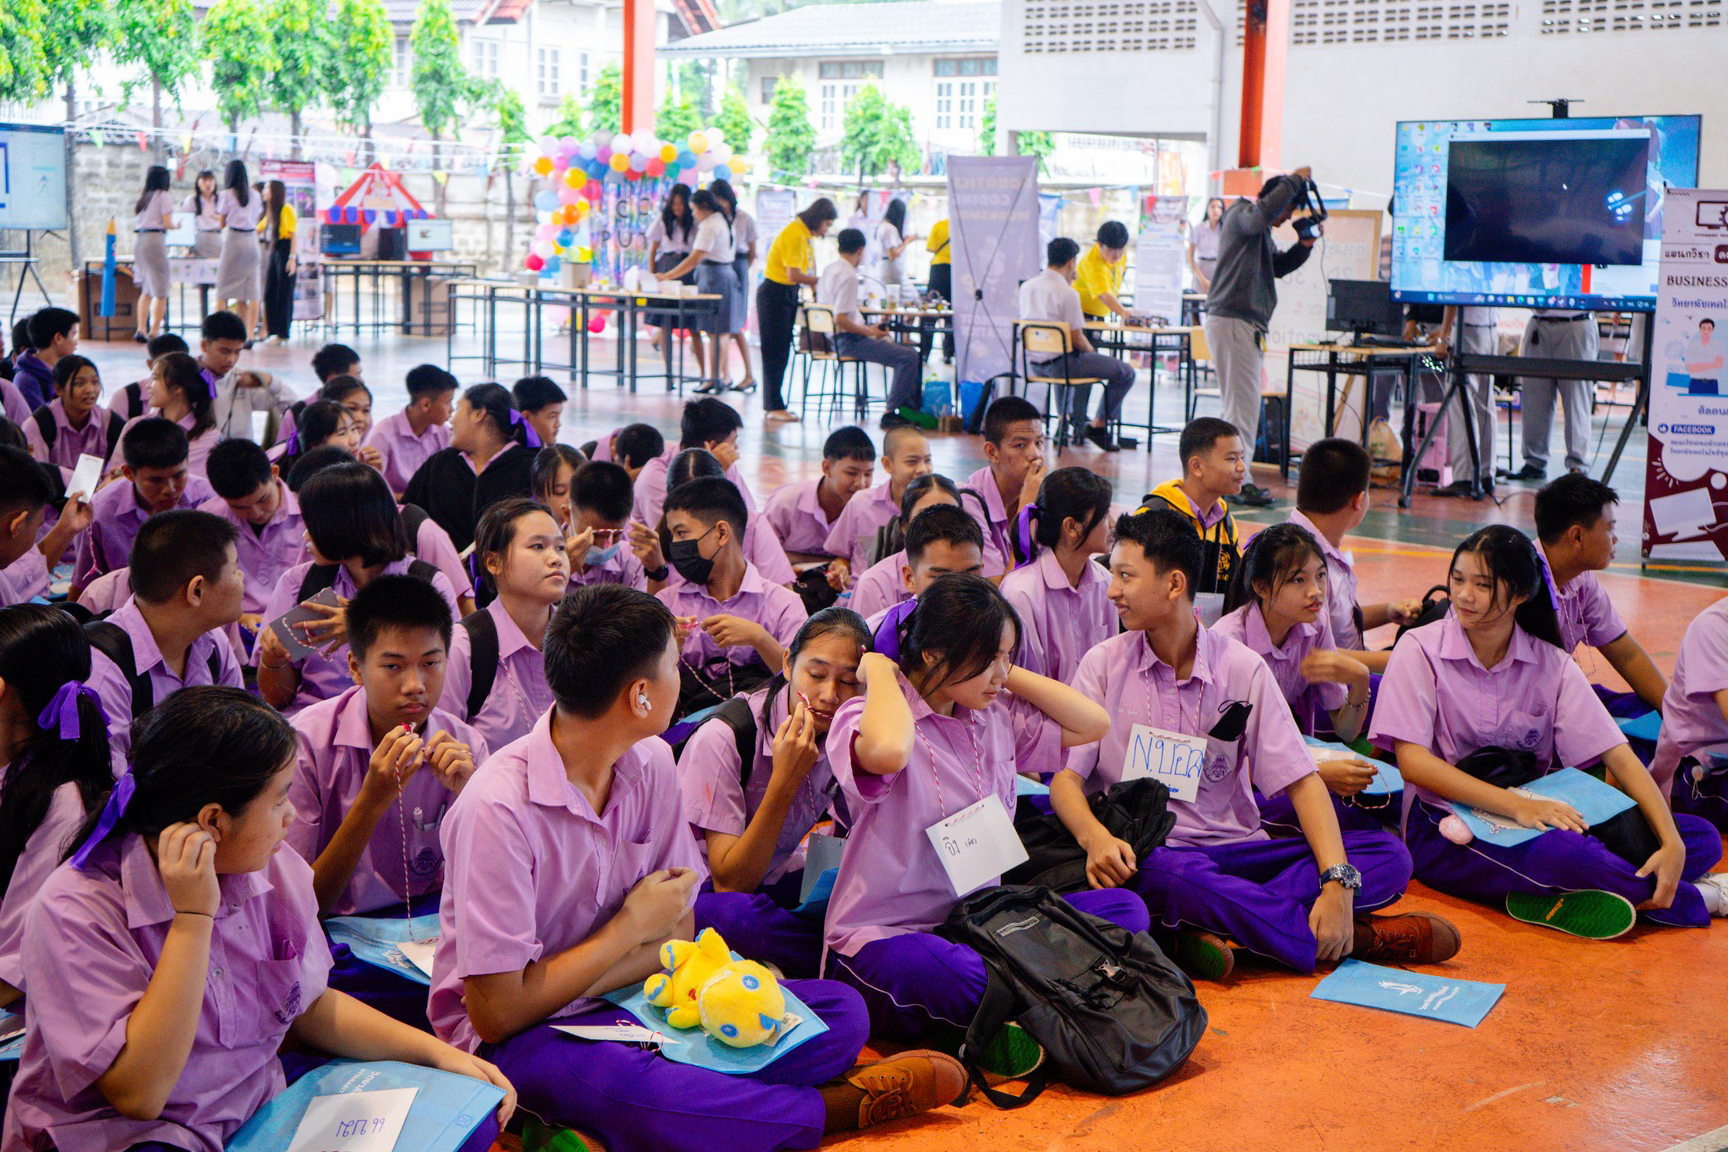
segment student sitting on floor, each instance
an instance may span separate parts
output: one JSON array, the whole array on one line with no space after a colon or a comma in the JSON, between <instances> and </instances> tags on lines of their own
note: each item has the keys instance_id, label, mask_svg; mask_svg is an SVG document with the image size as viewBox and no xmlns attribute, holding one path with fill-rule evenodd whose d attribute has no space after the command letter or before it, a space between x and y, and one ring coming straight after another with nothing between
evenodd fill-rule
<instances>
[{"instance_id":1,"label":"student sitting on floor","mask_svg":"<svg viewBox=\"0 0 1728 1152\"><path fill-rule=\"evenodd\" d=\"M451 418L451 445L433 454L414 474L404 491L403 503L421 506L450 536L457 549L464 552L471 546L478 519L490 505L510 496L529 496L534 453L541 447L535 433L512 404L509 393L495 383L483 383L466 389Z\"/></svg>"},{"instance_id":2,"label":"student sitting on floor","mask_svg":"<svg viewBox=\"0 0 1728 1152\"><path fill-rule=\"evenodd\" d=\"M1373 461L1365 447L1344 438L1325 438L1310 445L1302 454L1295 508L1288 522L1309 532L1318 543L1325 560L1327 587L1325 610L1337 649L1350 652L1373 673L1383 672L1391 651L1365 651L1364 633L1388 623L1407 625L1419 616L1421 605L1420 599L1360 605L1353 553L1344 548L1345 537L1359 525L1369 509Z\"/></svg>"},{"instance_id":3,"label":"student sitting on floor","mask_svg":"<svg viewBox=\"0 0 1728 1152\"><path fill-rule=\"evenodd\" d=\"M880 465L887 478L885 485L868 485L843 505L820 549L824 553L846 559L849 578L854 581L875 563L898 549L880 549L880 531L901 515L901 505L908 483L932 472L930 443L916 426L908 425L888 430L883 437Z\"/></svg>"},{"instance_id":4,"label":"student sitting on floor","mask_svg":"<svg viewBox=\"0 0 1728 1152\"><path fill-rule=\"evenodd\" d=\"M339 343L331 342L320 347L311 357L310 366L321 387L328 385L335 377L348 376L358 379L362 379L362 364L360 355L352 347Z\"/></svg>"},{"instance_id":5,"label":"student sitting on floor","mask_svg":"<svg viewBox=\"0 0 1728 1152\"><path fill-rule=\"evenodd\" d=\"M738 488L748 510L755 511L756 501L736 468L739 457L738 439L743 422L737 411L723 401L710 397L700 397L686 402L682 413L680 442L676 450L668 450L649 462L634 476L634 520L651 528L658 525L667 491L678 482L667 474L673 459L682 452L698 449L706 450L720 462L724 476Z\"/></svg>"},{"instance_id":6,"label":"student sitting on floor","mask_svg":"<svg viewBox=\"0 0 1728 1152\"><path fill-rule=\"evenodd\" d=\"M374 915L395 918L435 911L442 880L443 853L438 834L444 814L490 748L485 737L437 704L443 685L452 629L449 606L431 586L410 576L384 576L357 592L346 608L350 671L356 686L301 710L291 721L297 737L297 769L289 796L295 812L287 843L313 867L312 890L320 916ZM334 986L405 1022L425 1027L425 986L349 956L339 960L329 979Z\"/></svg>"},{"instance_id":7,"label":"student sitting on floor","mask_svg":"<svg viewBox=\"0 0 1728 1152\"><path fill-rule=\"evenodd\" d=\"M141 721L128 770L99 813L85 820L77 853L49 877L26 917L23 948L26 1032L2 1142L7 1149L218 1149L293 1077L323 1062L299 1049L353 1059L396 1060L471 1076L507 1089L496 1119L486 1118L463 1151L488 1148L515 1105L509 1083L493 1065L401 1024L326 986L332 959L318 922L311 870L296 852L278 850L294 815L289 795L295 771L295 733L270 707L238 689L199 687L172 696Z\"/></svg>"},{"instance_id":8,"label":"student sitting on floor","mask_svg":"<svg viewBox=\"0 0 1728 1152\"><path fill-rule=\"evenodd\" d=\"M1102 887L1131 886L1163 928L1178 931L1173 956L1193 975L1222 980L1235 966L1228 940L1302 973L1346 957L1414 963L1441 962L1458 952L1458 932L1447 922L1424 913L1375 918L1367 913L1399 900L1411 875L1409 852L1386 831L1341 831L1329 796L1270 671L1254 652L1197 622L1191 590L1199 580L1205 553L1186 518L1167 509L1141 510L1116 521L1109 593L1127 631L1095 647L1081 662L1074 689L1110 714L1110 732L1098 743L1073 748L1051 784L1050 804L1087 853L1087 878ZM1085 797L1152 770L1133 756L1159 735L1188 742L1204 770L1165 777L1176 827L1145 861L1101 827ZM1273 838L1263 829L1254 789L1271 798L1287 792L1301 835Z\"/></svg>"},{"instance_id":9,"label":"student sitting on floor","mask_svg":"<svg viewBox=\"0 0 1728 1152\"><path fill-rule=\"evenodd\" d=\"M269 454L281 469L290 472L303 455L326 445L334 445L355 458L362 438L352 417L339 403L320 399L309 403L301 410L296 428L283 443L269 450Z\"/></svg>"},{"instance_id":10,"label":"student sitting on floor","mask_svg":"<svg viewBox=\"0 0 1728 1152\"><path fill-rule=\"evenodd\" d=\"M14 360L14 382L30 410L34 411L54 399L56 394L53 371L60 358L77 352L80 321L78 314L68 309L50 305L32 314L27 320L28 346L19 348Z\"/></svg>"},{"instance_id":11,"label":"student sitting on floor","mask_svg":"<svg viewBox=\"0 0 1728 1152\"><path fill-rule=\"evenodd\" d=\"M246 581L241 628L254 635L262 625L265 606L284 572L307 559L307 544L298 499L281 479L279 468L268 460L264 449L251 441L235 438L215 446L207 463L208 481L217 494L200 509L230 521L236 527L236 550Z\"/></svg>"},{"instance_id":12,"label":"student sitting on floor","mask_svg":"<svg viewBox=\"0 0 1728 1152\"><path fill-rule=\"evenodd\" d=\"M217 311L206 316L202 322L199 362L213 395L212 414L219 437L259 438L254 413L285 415L297 398L280 379L269 373L254 368L240 369L237 362L248 343L245 321L233 312Z\"/></svg>"},{"instance_id":13,"label":"student sitting on floor","mask_svg":"<svg viewBox=\"0 0 1728 1152\"><path fill-rule=\"evenodd\" d=\"M1706 750L1718 745L1728 745L1728 598L1707 607L1686 628L1663 702L1661 725L1650 773L1661 789L1670 796L1674 811L1706 818L1719 829L1728 829L1728 774ZM1728 758L1728 747L1719 750Z\"/></svg>"},{"instance_id":14,"label":"student sitting on floor","mask_svg":"<svg viewBox=\"0 0 1728 1152\"><path fill-rule=\"evenodd\" d=\"M524 1105L549 1124L586 1130L616 1152L749 1152L814 1147L824 1135L915 1113L955 1099L965 1075L949 1057L912 1052L864 1069L852 1068L867 1031L858 996L825 980L787 983L829 1028L755 1075L733 1076L669 1060L640 1046L578 1039L554 1030L552 1024L613 1024L629 1016L597 996L636 984L662 968L661 945L692 936L691 904L703 860L683 814L677 770L662 734L675 711L680 682L676 623L663 604L632 589L603 585L578 589L559 606L546 635L546 664L556 704L525 737L490 757L446 816L443 837L448 863L429 1008L437 1034L495 1061L519 1085Z\"/></svg>"},{"instance_id":15,"label":"student sitting on floor","mask_svg":"<svg viewBox=\"0 0 1728 1152\"><path fill-rule=\"evenodd\" d=\"M989 464L970 475L960 487L980 494L984 505L984 526L988 545L1004 561L1001 573L987 569L986 576L998 583L1013 562L1010 533L1021 507L1034 502L1047 468L1045 454L1047 446L1042 417L1030 403L1017 396L1003 396L991 401L983 420L984 452Z\"/></svg>"},{"instance_id":16,"label":"student sitting on floor","mask_svg":"<svg viewBox=\"0 0 1728 1152\"><path fill-rule=\"evenodd\" d=\"M1240 556L1237 526L1223 498L1239 491L1247 474L1247 455L1234 426L1216 417L1199 417L1184 426L1178 445L1182 476L1159 485L1142 499L1143 508L1168 507L1184 517L1201 540L1203 552L1199 578L1189 591L1204 624L1214 625L1222 614L1224 594Z\"/></svg>"},{"instance_id":17,"label":"student sitting on floor","mask_svg":"<svg viewBox=\"0 0 1728 1152\"><path fill-rule=\"evenodd\" d=\"M757 687L785 664L785 649L809 615L795 592L768 581L745 557L739 542L750 517L737 490L725 479L707 477L675 486L667 495L664 514L665 554L682 579L655 594L678 618L683 683L678 716L710 706Z\"/></svg>"},{"instance_id":18,"label":"student sitting on floor","mask_svg":"<svg viewBox=\"0 0 1728 1152\"><path fill-rule=\"evenodd\" d=\"M869 491L876 452L868 433L858 426L844 426L832 432L824 443L820 480L786 484L769 495L760 514L775 530L792 565L826 563L828 583L836 590L844 590L850 582L848 554L827 551L835 526L847 507Z\"/></svg>"},{"instance_id":19,"label":"student sitting on floor","mask_svg":"<svg viewBox=\"0 0 1728 1152\"><path fill-rule=\"evenodd\" d=\"M548 444L535 453L531 479L531 497L548 508L565 532L572 531L571 516L571 483L576 471L587 463L588 459L579 449L563 444Z\"/></svg>"},{"instance_id":20,"label":"student sitting on floor","mask_svg":"<svg viewBox=\"0 0 1728 1152\"><path fill-rule=\"evenodd\" d=\"M910 423L900 412L901 408L918 409L922 401L921 360L916 347L891 340L889 331L880 325L866 323L859 309L859 265L865 256L866 238L860 229L846 228L837 235L838 256L819 275L816 287L816 302L832 311L835 330L834 351L842 357L885 366L891 377L886 394L885 411L879 424L884 431Z\"/></svg>"},{"instance_id":21,"label":"student sitting on floor","mask_svg":"<svg viewBox=\"0 0 1728 1152\"><path fill-rule=\"evenodd\" d=\"M1534 518L1540 549L1559 597L1555 605L1563 649L1574 653L1582 642L1594 646L1633 690L1629 694L1595 689L1614 716L1631 718L1661 708L1667 683L1641 644L1630 634L1594 573L1609 568L1616 548L1615 511L1619 501L1615 490L1583 473L1569 473L1539 488L1535 498Z\"/></svg>"},{"instance_id":22,"label":"student sitting on floor","mask_svg":"<svg viewBox=\"0 0 1728 1152\"><path fill-rule=\"evenodd\" d=\"M32 455L40 461L60 467L64 478L69 479L82 454L101 457L105 470L117 447L124 422L117 414L98 409L103 385L95 364L82 356L68 355L56 363L54 373L58 394L56 398L29 415L22 425Z\"/></svg>"},{"instance_id":23,"label":"student sitting on floor","mask_svg":"<svg viewBox=\"0 0 1728 1152\"><path fill-rule=\"evenodd\" d=\"M929 1034L964 1032L981 1004L986 984L986 967L976 952L935 934L956 903L955 889L926 829L974 804L993 799L1013 812L1016 773L1048 770L1066 747L1097 741L1110 727L1107 713L1072 689L1015 665L1021 627L1012 608L994 585L975 575L948 575L934 581L898 627L899 662L878 653L864 654L857 674L866 691L840 708L827 736L828 759L855 823L847 836L824 927L830 976L858 988L870 1010L872 1035L902 1041ZM1077 908L1138 933L1149 926L1144 905L1129 892L1084 892L1067 897Z\"/></svg>"},{"instance_id":24,"label":"student sitting on floor","mask_svg":"<svg viewBox=\"0 0 1728 1152\"><path fill-rule=\"evenodd\" d=\"M1002 590L1018 614L1025 629L1019 663L1031 671L1071 685L1081 659L1093 646L1117 634L1120 623L1108 597L1109 573L1092 558L1108 550L1110 506L1113 490L1109 481L1084 468L1066 467L1046 474L1035 503L1022 509L1013 539L1017 566L1002 583Z\"/></svg>"},{"instance_id":25,"label":"student sitting on floor","mask_svg":"<svg viewBox=\"0 0 1728 1152\"><path fill-rule=\"evenodd\" d=\"M1532 543L1513 527L1495 524L1472 533L1455 551L1449 572L1450 614L1406 634L1396 646L1379 692L1369 739L1395 754L1407 785L1417 790L1405 831L1418 876L1428 886L1457 897L1504 906L1516 919L1595 939L1614 938L1631 928L1639 910L1659 924L1702 926L1725 911L1724 877L1705 874L1723 855L1720 833L1702 819L1673 813L1577 666L1563 648L1541 559ZM1588 833L1585 822L1571 805L1488 782L1490 773L1527 780L1564 766L1586 768L1599 762L1643 816L1614 846ZM1514 847L1485 843L1450 813L1458 803L1544 833Z\"/></svg>"},{"instance_id":26,"label":"student sitting on floor","mask_svg":"<svg viewBox=\"0 0 1728 1152\"><path fill-rule=\"evenodd\" d=\"M636 423L620 428L601 441L594 452L590 454L591 459L617 463L625 468L634 483L649 463L665 454L666 448L663 435L652 424Z\"/></svg>"},{"instance_id":27,"label":"student sitting on floor","mask_svg":"<svg viewBox=\"0 0 1728 1152\"><path fill-rule=\"evenodd\" d=\"M427 460L450 444L449 422L458 381L447 370L423 363L407 372L405 383L409 401L402 410L376 422L364 441L363 446L377 448L382 461L378 468L395 494L403 493L412 477Z\"/></svg>"},{"instance_id":28,"label":"student sitting on floor","mask_svg":"<svg viewBox=\"0 0 1728 1152\"><path fill-rule=\"evenodd\" d=\"M822 945L821 921L794 914L805 878L805 839L828 812L836 786L823 743L838 707L858 694L857 665L871 640L863 621L848 609L832 608L815 613L799 630L788 649L786 663L763 688L739 698L754 751L747 765L740 757L739 719L721 715L707 720L691 735L678 759L685 815L703 841L712 885L704 885L695 902L696 930L714 926L727 941L746 942L752 956L798 978L818 975Z\"/></svg>"},{"instance_id":29,"label":"student sitting on floor","mask_svg":"<svg viewBox=\"0 0 1728 1152\"><path fill-rule=\"evenodd\" d=\"M872 568L859 582L850 603L874 628L893 607L919 596L938 576L954 573L983 574L984 536L975 519L960 508L951 489L932 483L921 499L909 488L908 497L915 505L911 522L917 529L907 528L905 548Z\"/></svg>"},{"instance_id":30,"label":"student sitting on floor","mask_svg":"<svg viewBox=\"0 0 1728 1152\"><path fill-rule=\"evenodd\" d=\"M105 709L116 748L124 752L134 720L183 687L213 684L240 687L243 681L238 658L224 630L240 619L244 604L245 575L238 562L235 526L227 520L195 509L177 509L155 515L143 524L131 549L127 568L133 595L107 619L86 626L95 652L89 683Z\"/></svg>"},{"instance_id":31,"label":"student sitting on floor","mask_svg":"<svg viewBox=\"0 0 1728 1152\"><path fill-rule=\"evenodd\" d=\"M796 583L796 575L773 527L764 517L751 514L741 539L745 559L755 566L767 582L790 587ZM661 531L633 520L628 527L631 549L646 570L649 592L654 593L668 583L676 583L684 579L678 571L667 567L664 547L666 540ZM718 459L705 449L687 449L675 454L664 475L672 489L693 479L730 479Z\"/></svg>"},{"instance_id":32,"label":"student sitting on floor","mask_svg":"<svg viewBox=\"0 0 1728 1152\"><path fill-rule=\"evenodd\" d=\"M121 430L121 446L131 429L143 420L158 417L168 418L186 431L189 447L188 468L193 475L203 477L209 452L226 436L216 426L214 411L214 388L196 360L183 353L170 353L157 360L153 366L147 415L128 422Z\"/></svg>"},{"instance_id":33,"label":"student sitting on floor","mask_svg":"<svg viewBox=\"0 0 1728 1152\"><path fill-rule=\"evenodd\" d=\"M352 454L363 463L381 472L383 465L383 456L379 448L365 444L373 425L372 412L373 397L369 388L356 375L339 375L326 382L316 398L339 404L350 417L359 445Z\"/></svg>"},{"instance_id":34,"label":"student sitting on floor","mask_svg":"<svg viewBox=\"0 0 1728 1152\"><path fill-rule=\"evenodd\" d=\"M169 352L189 353L190 349L184 338L175 334L165 332L149 340L146 349L147 375L140 380L126 385L115 392L110 398L108 408L125 422L146 414L151 379L154 373L154 363Z\"/></svg>"},{"instance_id":35,"label":"student sitting on floor","mask_svg":"<svg viewBox=\"0 0 1728 1152\"><path fill-rule=\"evenodd\" d=\"M517 409L534 429L542 445L556 445L561 428L562 414L568 395L554 382L546 376L530 376L518 380L511 389L512 399Z\"/></svg>"},{"instance_id":36,"label":"student sitting on floor","mask_svg":"<svg viewBox=\"0 0 1728 1152\"><path fill-rule=\"evenodd\" d=\"M482 518L474 555L490 601L486 607L464 618L452 641L440 706L474 726L495 749L524 735L552 703L540 650L551 612L571 587L562 531L543 506L522 497L495 504Z\"/></svg>"},{"instance_id":37,"label":"student sitting on floor","mask_svg":"<svg viewBox=\"0 0 1728 1152\"><path fill-rule=\"evenodd\" d=\"M145 519L172 509L196 509L213 495L203 478L190 476L188 465L188 441L185 431L172 421L155 416L129 424L121 446L123 480L108 485L91 498L91 524L77 539L73 581L74 595L100 575L124 566L133 541Z\"/></svg>"},{"instance_id":38,"label":"student sitting on floor","mask_svg":"<svg viewBox=\"0 0 1728 1152\"><path fill-rule=\"evenodd\" d=\"M642 564L630 545L628 520L633 503L633 486L627 470L619 464L592 460L571 474L564 502L569 511L564 525L566 554L570 565L571 587L597 583L618 583L645 591L648 583Z\"/></svg>"},{"instance_id":39,"label":"student sitting on floor","mask_svg":"<svg viewBox=\"0 0 1728 1152\"><path fill-rule=\"evenodd\" d=\"M36 597L46 597L49 591L49 565L56 563L90 526L94 515L91 502L75 493L67 498L52 529L42 532L53 491L48 473L21 448L0 444L0 606L22 603Z\"/></svg>"},{"instance_id":40,"label":"student sitting on floor","mask_svg":"<svg viewBox=\"0 0 1728 1152\"><path fill-rule=\"evenodd\" d=\"M89 814L99 809L122 764L116 764L97 697L87 686L92 655L88 640L72 617L56 606L19 605L0 610L0 725L4 725L7 763L0 767L0 1010L13 1005L22 993L21 947L25 914L44 882L74 845L70 839Z\"/></svg>"},{"instance_id":41,"label":"student sitting on floor","mask_svg":"<svg viewBox=\"0 0 1728 1152\"><path fill-rule=\"evenodd\" d=\"M1076 438L1083 438L1109 454L1121 451L1109 431L1109 424L1119 419L1124 399L1134 383L1136 374L1132 364L1097 352L1086 334L1081 295L1073 286L1080 249L1072 239L1057 236L1046 245L1046 270L1021 283L1018 294L1018 315L1021 322L1049 322L1066 324L1068 352L1041 359L1030 359L1029 366L1037 375L1060 380L1064 377L1101 379L1104 386L1095 418L1088 422L1086 414L1092 385L1074 385L1065 396L1053 398L1067 405L1062 416L1076 432Z\"/></svg>"}]
</instances>

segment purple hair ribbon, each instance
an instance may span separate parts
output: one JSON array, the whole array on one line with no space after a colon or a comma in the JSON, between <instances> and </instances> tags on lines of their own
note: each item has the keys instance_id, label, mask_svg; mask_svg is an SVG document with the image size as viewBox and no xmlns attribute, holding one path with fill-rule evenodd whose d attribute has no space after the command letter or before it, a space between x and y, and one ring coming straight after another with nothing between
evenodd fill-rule
<instances>
[{"instance_id":1,"label":"purple hair ribbon","mask_svg":"<svg viewBox=\"0 0 1728 1152\"><path fill-rule=\"evenodd\" d=\"M523 426L526 437L526 443L528 447L537 449L543 446L540 438L531 423L526 422L524 417L520 410L511 409L510 421L513 426Z\"/></svg>"},{"instance_id":2,"label":"purple hair ribbon","mask_svg":"<svg viewBox=\"0 0 1728 1152\"><path fill-rule=\"evenodd\" d=\"M1029 503L1019 511L1015 525L1015 532L1021 548L1021 553L1029 559L1034 555L1034 543L1032 538L1031 521L1040 511L1036 503Z\"/></svg>"},{"instance_id":3,"label":"purple hair ribbon","mask_svg":"<svg viewBox=\"0 0 1728 1152\"><path fill-rule=\"evenodd\" d=\"M917 606L916 597L905 601L889 609L877 627L873 640L873 650L898 663L900 656L899 630L902 624L912 613Z\"/></svg>"},{"instance_id":4,"label":"purple hair ribbon","mask_svg":"<svg viewBox=\"0 0 1728 1152\"><path fill-rule=\"evenodd\" d=\"M38 725L45 730L54 730L62 741L76 741L82 738L82 728L78 705L80 698L88 697L95 706L106 730L108 719L98 694L81 681L71 680L62 684L38 718Z\"/></svg>"},{"instance_id":5,"label":"purple hair ribbon","mask_svg":"<svg viewBox=\"0 0 1728 1152\"><path fill-rule=\"evenodd\" d=\"M90 857L109 836L125 815L135 792L136 785L133 773L128 769L116 782L108 797L94 830L70 859L71 866L81 870L85 868Z\"/></svg>"}]
</instances>

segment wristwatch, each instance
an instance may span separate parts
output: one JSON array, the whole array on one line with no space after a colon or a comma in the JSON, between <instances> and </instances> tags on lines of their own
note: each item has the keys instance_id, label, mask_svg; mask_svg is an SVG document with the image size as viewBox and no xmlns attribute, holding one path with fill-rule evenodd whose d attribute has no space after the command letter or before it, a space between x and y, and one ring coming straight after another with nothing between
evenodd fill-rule
<instances>
[{"instance_id":1,"label":"wristwatch","mask_svg":"<svg viewBox=\"0 0 1728 1152\"><path fill-rule=\"evenodd\" d=\"M1333 866L1322 873L1320 877L1322 886L1329 882L1338 882L1345 890L1354 891L1360 889L1362 880L1359 870L1347 863L1341 863Z\"/></svg>"}]
</instances>

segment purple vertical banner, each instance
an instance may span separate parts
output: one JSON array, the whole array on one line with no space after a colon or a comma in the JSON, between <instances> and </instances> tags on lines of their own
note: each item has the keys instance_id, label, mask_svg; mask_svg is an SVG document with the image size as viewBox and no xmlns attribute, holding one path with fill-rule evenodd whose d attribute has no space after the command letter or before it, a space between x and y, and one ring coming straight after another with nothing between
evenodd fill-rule
<instances>
[{"instance_id":1,"label":"purple vertical banner","mask_svg":"<svg viewBox=\"0 0 1728 1152\"><path fill-rule=\"evenodd\" d=\"M958 380L982 384L1010 370L1013 363L1012 336L1019 284L1040 270L1037 162L1035 157L951 157L947 164Z\"/></svg>"}]
</instances>

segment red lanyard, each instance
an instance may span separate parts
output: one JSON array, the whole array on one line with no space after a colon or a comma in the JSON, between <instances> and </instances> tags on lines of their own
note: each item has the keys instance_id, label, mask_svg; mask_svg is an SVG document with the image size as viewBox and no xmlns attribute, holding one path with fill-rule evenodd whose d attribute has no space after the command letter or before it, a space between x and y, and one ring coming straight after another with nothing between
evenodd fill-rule
<instances>
[{"instance_id":1,"label":"red lanyard","mask_svg":"<svg viewBox=\"0 0 1728 1152\"><path fill-rule=\"evenodd\" d=\"M937 796L938 806L944 819L949 815L945 805L940 780L940 773L932 746L922 726L915 721L915 730L924 744L930 763ZM986 793L981 766L981 751L971 724L966 722L965 727L974 756L973 763L974 776L980 802L984 799ZM958 718L954 718L958 724Z\"/></svg>"}]
</instances>

